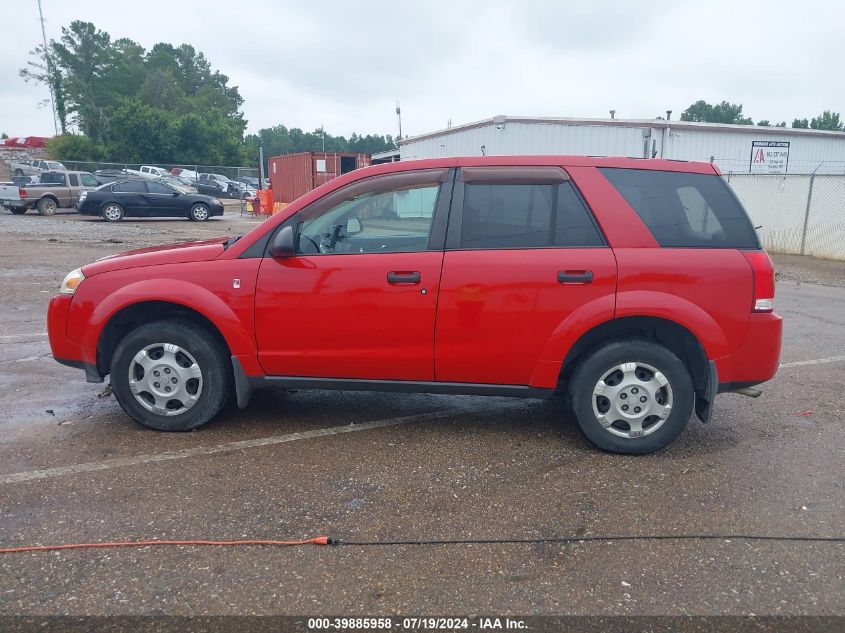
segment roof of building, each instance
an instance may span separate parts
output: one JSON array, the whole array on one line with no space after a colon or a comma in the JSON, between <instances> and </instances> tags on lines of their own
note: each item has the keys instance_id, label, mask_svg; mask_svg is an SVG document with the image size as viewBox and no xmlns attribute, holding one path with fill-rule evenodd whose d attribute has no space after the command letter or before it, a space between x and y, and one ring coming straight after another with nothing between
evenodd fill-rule
<instances>
[{"instance_id":1,"label":"roof of building","mask_svg":"<svg viewBox=\"0 0 845 633\"><path fill-rule=\"evenodd\" d=\"M685 121L681 120L645 119L593 118L558 117L539 117L498 115L490 118L409 137L399 140L399 145L495 124L520 123L580 126L612 126L662 129L666 128L762 134L823 136L845 139L845 132L838 131L768 126L729 124Z\"/></svg>"}]
</instances>

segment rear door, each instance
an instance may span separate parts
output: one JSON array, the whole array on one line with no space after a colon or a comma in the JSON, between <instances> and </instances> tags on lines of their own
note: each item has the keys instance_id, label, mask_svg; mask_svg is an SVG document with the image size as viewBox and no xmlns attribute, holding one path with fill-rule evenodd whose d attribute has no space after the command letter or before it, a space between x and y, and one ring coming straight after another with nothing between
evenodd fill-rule
<instances>
[{"instance_id":1,"label":"rear door","mask_svg":"<svg viewBox=\"0 0 845 633\"><path fill-rule=\"evenodd\" d=\"M112 191L116 200L124 209L125 215L130 216L146 216L150 215L149 205L145 196L147 192L146 184L141 181L124 181L114 185Z\"/></svg>"},{"instance_id":2,"label":"rear door","mask_svg":"<svg viewBox=\"0 0 845 633\"><path fill-rule=\"evenodd\" d=\"M546 350L549 344L566 319L591 301L612 316L616 281L616 260L582 199L563 169L556 167L463 167L456 185L451 208L438 307L435 340L435 369L437 381L554 387L562 359Z\"/></svg>"},{"instance_id":3,"label":"rear door","mask_svg":"<svg viewBox=\"0 0 845 633\"><path fill-rule=\"evenodd\" d=\"M289 258L264 257L260 266L255 297L255 323L259 361L269 375L349 379L423 381L434 381L434 329L445 229L451 191L450 169L431 169L388 174L356 181L314 202L284 223L296 230L297 253Z\"/></svg>"}]
</instances>

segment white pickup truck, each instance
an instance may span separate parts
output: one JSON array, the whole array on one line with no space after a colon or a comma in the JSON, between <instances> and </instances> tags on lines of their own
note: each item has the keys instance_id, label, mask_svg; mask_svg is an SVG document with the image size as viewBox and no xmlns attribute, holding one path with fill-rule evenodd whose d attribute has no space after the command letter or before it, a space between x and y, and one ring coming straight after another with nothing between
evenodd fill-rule
<instances>
[{"instance_id":1,"label":"white pickup truck","mask_svg":"<svg viewBox=\"0 0 845 633\"><path fill-rule=\"evenodd\" d=\"M39 183L29 184L0 183L0 206L7 207L13 214L20 215L25 213L30 209L34 208L42 215L52 215L60 208L70 208L76 205L82 192L96 188L101 184L93 175L87 172L65 171L39 173Z\"/></svg>"}]
</instances>

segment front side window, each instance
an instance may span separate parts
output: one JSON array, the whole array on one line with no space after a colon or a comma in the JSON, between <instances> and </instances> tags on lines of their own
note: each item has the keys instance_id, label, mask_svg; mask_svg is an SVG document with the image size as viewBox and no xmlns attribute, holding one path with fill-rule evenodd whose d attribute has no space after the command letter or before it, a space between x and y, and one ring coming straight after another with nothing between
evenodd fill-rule
<instances>
[{"instance_id":1,"label":"front side window","mask_svg":"<svg viewBox=\"0 0 845 633\"><path fill-rule=\"evenodd\" d=\"M461 224L460 247L470 249L569 247L587 247L603 245L603 240L583 203L569 181L558 184L518 184L466 183L464 193L464 200Z\"/></svg>"},{"instance_id":2,"label":"front side window","mask_svg":"<svg viewBox=\"0 0 845 633\"><path fill-rule=\"evenodd\" d=\"M169 187L161 183L155 182L148 182L147 186L149 193L154 194L165 194L169 195L173 193L173 190Z\"/></svg>"},{"instance_id":3,"label":"front side window","mask_svg":"<svg viewBox=\"0 0 845 633\"><path fill-rule=\"evenodd\" d=\"M99 181L93 176L89 174L81 174L80 177L83 186L90 187L96 187L99 185Z\"/></svg>"},{"instance_id":4,"label":"front side window","mask_svg":"<svg viewBox=\"0 0 845 633\"><path fill-rule=\"evenodd\" d=\"M357 182L327 196L330 200L320 201L302 211L297 217L298 252L303 254L370 253L412 252L426 250L441 183L445 178L448 170L425 170L418 172L405 172L387 175Z\"/></svg>"}]
</instances>

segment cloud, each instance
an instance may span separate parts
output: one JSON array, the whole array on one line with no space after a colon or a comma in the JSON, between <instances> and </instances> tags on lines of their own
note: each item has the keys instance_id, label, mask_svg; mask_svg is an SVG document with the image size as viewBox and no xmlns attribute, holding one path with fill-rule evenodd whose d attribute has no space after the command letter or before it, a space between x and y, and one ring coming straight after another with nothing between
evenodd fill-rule
<instances>
[{"instance_id":1,"label":"cloud","mask_svg":"<svg viewBox=\"0 0 845 633\"><path fill-rule=\"evenodd\" d=\"M44 0L49 36L58 37L61 26L75 19L90 20L116 37L127 36L149 49L157 41L193 44L242 91L250 131L282 123L312 131L323 123L331 133L396 133L395 100L401 100L404 132L413 134L500 114L558 116L605 116L612 107L619 117L654 117L671 108L676 115L697 99L743 103L746 115L778 121L814 115L826 108L841 109L845 90L831 66L840 56L841 24L845 22L845 3L830 1L806 2L798 6L786 0L736 3L725 0L668 3L597 0L592 2L428 1L400 2L323 0L309 3L250 0L232 4L148 0L142 5L104 5L98 0L79 0L68 4ZM0 129L15 134L51 133L49 110L35 108L47 91L23 83L16 75L41 37L34 4L16 12L16 28L6 32L0 43Z\"/></svg>"}]
</instances>

